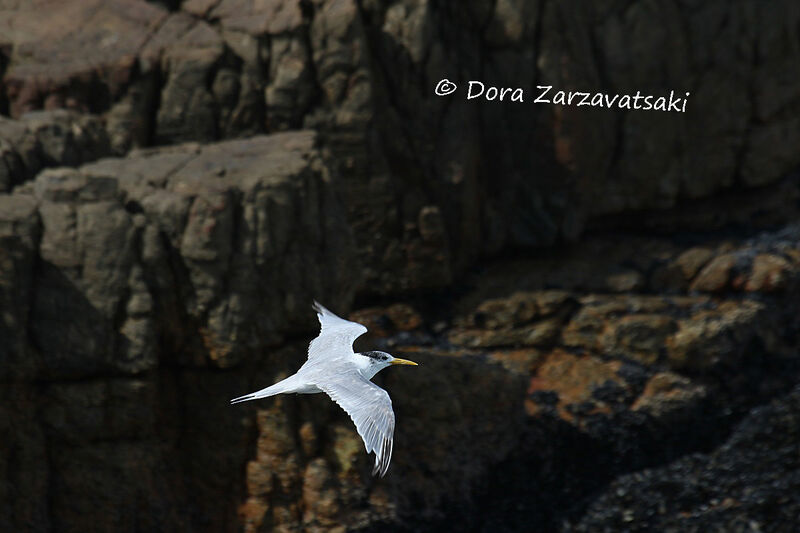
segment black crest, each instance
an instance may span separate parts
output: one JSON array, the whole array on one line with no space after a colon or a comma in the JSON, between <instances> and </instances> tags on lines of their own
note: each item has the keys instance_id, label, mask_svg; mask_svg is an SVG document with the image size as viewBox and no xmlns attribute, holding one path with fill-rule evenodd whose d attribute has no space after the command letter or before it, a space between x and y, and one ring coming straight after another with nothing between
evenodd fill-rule
<instances>
[{"instance_id":1,"label":"black crest","mask_svg":"<svg viewBox=\"0 0 800 533\"><path fill-rule=\"evenodd\" d=\"M388 354L378 351L368 351L366 352L361 352L361 355L365 356L378 361L387 361L389 358Z\"/></svg>"}]
</instances>

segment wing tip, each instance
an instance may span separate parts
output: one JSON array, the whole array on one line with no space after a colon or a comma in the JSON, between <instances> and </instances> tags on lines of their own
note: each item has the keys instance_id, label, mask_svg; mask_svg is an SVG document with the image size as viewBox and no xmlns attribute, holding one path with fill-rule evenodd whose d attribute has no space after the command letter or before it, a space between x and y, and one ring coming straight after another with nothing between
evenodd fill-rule
<instances>
[{"instance_id":1,"label":"wing tip","mask_svg":"<svg viewBox=\"0 0 800 533\"><path fill-rule=\"evenodd\" d=\"M377 476L381 478L385 477L385 476L388 471L388 465L382 465L380 459L376 458L376 461L372 471L372 476Z\"/></svg>"},{"instance_id":2,"label":"wing tip","mask_svg":"<svg viewBox=\"0 0 800 533\"><path fill-rule=\"evenodd\" d=\"M327 315L332 315L332 314L328 309L323 306L315 299L314 299L312 304L312 308L318 315L320 317Z\"/></svg>"},{"instance_id":3,"label":"wing tip","mask_svg":"<svg viewBox=\"0 0 800 533\"><path fill-rule=\"evenodd\" d=\"M335 323L349 323L350 321L345 319L334 313L327 308L320 304L317 300L313 300L313 304L312 307L317 313L320 323L325 319L330 322Z\"/></svg>"},{"instance_id":4,"label":"wing tip","mask_svg":"<svg viewBox=\"0 0 800 533\"><path fill-rule=\"evenodd\" d=\"M386 475L391 461L393 442L392 440L387 439L382 442L380 453L375 449L375 463L372 472L373 477L377 475L382 478Z\"/></svg>"}]
</instances>

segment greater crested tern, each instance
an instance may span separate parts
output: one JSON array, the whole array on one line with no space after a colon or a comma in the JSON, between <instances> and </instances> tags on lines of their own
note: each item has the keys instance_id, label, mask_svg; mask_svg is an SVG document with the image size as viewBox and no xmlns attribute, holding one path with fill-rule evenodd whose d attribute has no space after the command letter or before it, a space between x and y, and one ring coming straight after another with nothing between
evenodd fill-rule
<instances>
[{"instance_id":1,"label":"greater crested tern","mask_svg":"<svg viewBox=\"0 0 800 533\"><path fill-rule=\"evenodd\" d=\"M381 370L392 365L418 365L414 362L394 357L382 351L354 352L352 346L355 339L368 331L362 324L342 319L315 301L313 307L316 311L321 325L320 334L309 344L307 360L295 374L275 384L250 394L231 400L231 404L263 398L284 393L310 394L324 392L350 416L365 445L367 453L374 452L376 457L372 474L383 477L387 472L392 455L395 418L390 397L387 392L369 380Z\"/></svg>"}]
</instances>

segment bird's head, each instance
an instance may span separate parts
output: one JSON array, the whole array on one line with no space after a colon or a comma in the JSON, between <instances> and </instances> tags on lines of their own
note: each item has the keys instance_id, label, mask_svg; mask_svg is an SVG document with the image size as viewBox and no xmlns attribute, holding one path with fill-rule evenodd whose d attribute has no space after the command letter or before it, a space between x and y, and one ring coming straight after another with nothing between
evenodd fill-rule
<instances>
[{"instance_id":1,"label":"bird's head","mask_svg":"<svg viewBox=\"0 0 800 533\"><path fill-rule=\"evenodd\" d=\"M385 368L392 365L412 365L417 366L417 363L404 359L394 357L388 353L380 351L369 351L367 352L361 352L357 355L367 358L366 362L369 369L369 373L372 375Z\"/></svg>"}]
</instances>

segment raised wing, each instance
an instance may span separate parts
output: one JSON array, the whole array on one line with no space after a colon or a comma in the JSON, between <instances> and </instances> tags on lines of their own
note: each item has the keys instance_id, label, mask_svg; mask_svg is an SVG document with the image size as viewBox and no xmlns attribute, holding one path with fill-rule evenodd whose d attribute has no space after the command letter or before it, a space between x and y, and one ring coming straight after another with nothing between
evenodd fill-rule
<instances>
[{"instance_id":1,"label":"raised wing","mask_svg":"<svg viewBox=\"0 0 800 533\"><path fill-rule=\"evenodd\" d=\"M313 307L317 312L321 327L321 333L309 344L308 357L309 362L325 358L329 359L352 354L352 345L355 339L367 332L367 328L361 324L343 319L334 314L315 301Z\"/></svg>"},{"instance_id":2,"label":"raised wing","mask_svg":"<svg viewBox=\"0 0 800 533\"><path fill-rule=\"evenodd\" d=\"M374 452L376 456L372 475L379 473L382 478L387 472L392 455L395 418L390 398L387 392L361 376L357 371L340 373L316 385L333 399L341 407L346 411L354 423L359 434L363 438L367 453Z\"/></svg>"}]
</instances>

